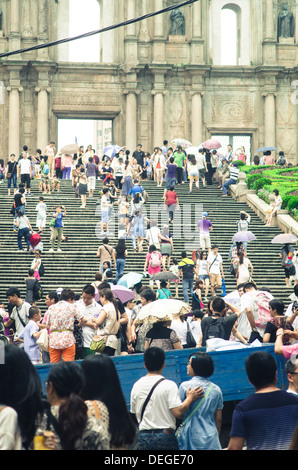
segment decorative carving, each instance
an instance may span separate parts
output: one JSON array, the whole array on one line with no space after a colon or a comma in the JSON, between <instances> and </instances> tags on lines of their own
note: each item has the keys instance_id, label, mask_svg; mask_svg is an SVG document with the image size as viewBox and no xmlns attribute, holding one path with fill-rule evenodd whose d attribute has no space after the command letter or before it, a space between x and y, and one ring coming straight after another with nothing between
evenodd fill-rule
<instances>
[{"instance_id":1,"label":"decorative carving","mask_svg":"<svg viewBox=\"0 0 298 470\"><path fill-rule=\"evenodd\" d=\"M65 106L70 105L78 105L107 106L119 106L120 100L120 94L116 92L108 92L104 90L91 91L88 93L80 91L76 92L74 90L70 91L64 91L55 91L53 94L53 104Z\"/></svg>"},{"instance_id":2,"label":"decorative carving","mask_svg":"<svg viewBox=\"0 0 298 470\"><path fill-rule=\"evenodd\" d=\"M245 96L233 96L229 97L225 96L213 96L212 111L212 118L213 122L233 123L244 124L253 122L254 118L254 103L252 98Z\"/></svg>"}]
</instances>

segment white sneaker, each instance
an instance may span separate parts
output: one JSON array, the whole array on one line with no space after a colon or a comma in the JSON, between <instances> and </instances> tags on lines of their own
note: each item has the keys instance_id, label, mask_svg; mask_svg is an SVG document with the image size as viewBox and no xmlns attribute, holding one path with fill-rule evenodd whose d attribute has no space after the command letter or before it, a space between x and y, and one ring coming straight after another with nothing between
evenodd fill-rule
<instances>
[{"instance_id":1,"label":"white sneaker","mask_svg":"<svg viewBox=\"0 0 298 470\"><path fill-rule=\"evenodd\" d=\"M48 250L50 251L49 252L53 253L54 251L54 249L52 248Z\"/></svg>"},{"instance_id":2,"label":"white sneaker","mask_svg":"<svg viewBox=\"0 0 298 470\"><path fill-rule=\"evenodd\" d=\"M62 253L62 250L61 249L57 249L58 254L59 253Z\"/></svg>"}]
</instances>

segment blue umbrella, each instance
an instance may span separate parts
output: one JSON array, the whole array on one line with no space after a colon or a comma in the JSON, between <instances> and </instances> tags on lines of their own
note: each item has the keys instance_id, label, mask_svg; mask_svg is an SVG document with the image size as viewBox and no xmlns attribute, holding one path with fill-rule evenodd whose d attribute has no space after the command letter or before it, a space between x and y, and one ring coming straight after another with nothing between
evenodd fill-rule
<instances>
[{"instance_id":1,"label":"blue umbrella","mask_svg":"<svg viewBox=\"0 0 298 470\"><path fill-rule=\"evenodd\" d=\"M104 148L104 155L105 155L111 158L111 159L118 153L121 148L120 146L116 145L111 145Z\"/></svg>"},{"instance_id":2,"label":"blue umbrella","mask_svg":"<svg viewBox=\"0 0 298 470\"><path fill-rule=\"evenodd\" d=\"M127 274L126 274L121 277L117 283L117 285L121 285L127 287L127 288L131 288L133 287L141 281L144 275L136 272L131 272Z\"/></svg>"},{"instance_id":3,"label":"blue umbrella","mask_svg":"<svg viewBox=\"0 0 298 470\"><path fill-rule=\"evenodd\" d=\"M273 151L277 150L276 148L272 147L262 147L264 148L260 148L256 151L259 152Z\"/></svg>"}]
</instances>

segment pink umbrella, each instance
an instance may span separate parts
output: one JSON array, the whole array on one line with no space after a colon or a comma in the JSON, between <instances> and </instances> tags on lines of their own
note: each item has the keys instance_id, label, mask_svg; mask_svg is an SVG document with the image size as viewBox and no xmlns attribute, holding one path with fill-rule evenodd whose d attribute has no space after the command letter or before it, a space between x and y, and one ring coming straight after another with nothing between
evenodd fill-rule
<instances>
[{"instance_id":1,"label":"pink umbrella","mask_svg":"<svg viewBox=\"0 0 298 470\"><path fill-rule=\"evenodd\" d=\"M221 147L222 146L220 142L216 140L210 139L202 143L202 147L209 150L217 149Z\"/></svg>"}]
</instances>

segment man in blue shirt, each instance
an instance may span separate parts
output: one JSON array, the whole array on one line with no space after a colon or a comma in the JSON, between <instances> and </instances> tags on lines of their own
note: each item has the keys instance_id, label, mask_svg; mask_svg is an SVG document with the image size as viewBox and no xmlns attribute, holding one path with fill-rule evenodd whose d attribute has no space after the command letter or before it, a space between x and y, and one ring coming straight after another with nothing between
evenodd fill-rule
<instances>
[{"instance_id":1,"label":"man in blue shirt","mask_svg":"<svg viewBox=\"0 0 298 470\"><path fill-rule=\"evenodd\" d=\"M56 239L58 236L57 248L57 252L60 253L63 251L60 248L62 239L63 231L63 218L66 214L66 210L64 206L57 205L55 209L55 213L53 213L53 217L55 220L55 224L53 228L52 236L51 241L51 247L49 251L50 252L54 252L54 248Z\"/></svg>"},{"instance_id":2,"label":"man in blue shirt","mask_svg":"<svg viewBox=\"0 0 298 470\"><path fill-rule=\"evenodd\" d=\"M251 395L237 405L234 411L232 421L232 425L228 450L242 450L246 442L246 450L288 450L295 430L298 422L298 396L281 389L277 388L277 366L274 357L269 353L265 351L257 351L248 356L245 362L246 372L249 380L255 388L255 393Z\"/></svg>"},{"instance_id":3,"label":"man in blue shirt","mask_svg":"<svg viewBox=\"0 0 298 470\"><path fill-rule=\"evenodd\" d=\"M140 193L142 196L142 191L143 193L144 189L141 185L140 187L138 180L134 180L134 186L130 189L129 194L130 195L133 197L134 197L136 193Z\"/></svg>"}]
</instances>

